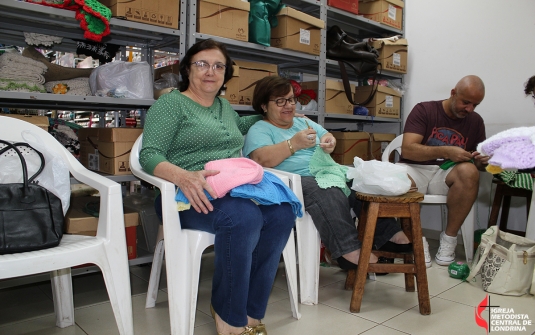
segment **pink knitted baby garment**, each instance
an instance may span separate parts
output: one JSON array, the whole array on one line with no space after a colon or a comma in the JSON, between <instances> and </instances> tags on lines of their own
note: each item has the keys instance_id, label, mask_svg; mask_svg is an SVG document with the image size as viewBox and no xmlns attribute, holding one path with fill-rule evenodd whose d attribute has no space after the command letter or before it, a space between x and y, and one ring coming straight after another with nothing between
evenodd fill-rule
<instances>
[{"instance_id":1,"label":"pink knitted baby garment","mask_svg":"<svg viewBox=\"0 0 535 335\"><path fill-rule=\"evenodd\" d=\"M206 179L209 184L217 195L218 198L225 196L229 191L235 187L245 184L257 184L263 179L263 167L250 159L241 157L242 158L230 158L212 161L205 164L205 170L217 170L221 172L216 175L207 177Z\"/></svg>"}]
</instances>

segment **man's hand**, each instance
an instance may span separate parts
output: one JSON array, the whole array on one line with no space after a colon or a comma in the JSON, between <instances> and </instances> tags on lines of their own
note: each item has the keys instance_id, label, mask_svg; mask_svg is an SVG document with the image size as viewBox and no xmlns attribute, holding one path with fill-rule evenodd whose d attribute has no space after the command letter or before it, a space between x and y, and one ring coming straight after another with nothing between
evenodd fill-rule
<instances>
[{"instance_id":1,"label":"man's hand","mask_svg":"<svg viewBox=\"0 0 535 335\"><path fill-rule=\"evenodd\" d=\"M474 163L479 170L484 171L487 165L490 158L489 156L483 155L480 153L476 151L475 150L472 154L473 160L474 158Z\"/></svg>"},{"instance_id":2,"label":"man's hand","mask_svg":"<svg viewBox=\"0 0 535 335\"><path fill-rule=\"evenodd\" d=\"M447 154L444 158L449 159L454 162L463 162L470 161L473 157L471 153L459 147L453 146L446 146L444 147L440 147L445 149Z\"/></svg>"}]
</instances>

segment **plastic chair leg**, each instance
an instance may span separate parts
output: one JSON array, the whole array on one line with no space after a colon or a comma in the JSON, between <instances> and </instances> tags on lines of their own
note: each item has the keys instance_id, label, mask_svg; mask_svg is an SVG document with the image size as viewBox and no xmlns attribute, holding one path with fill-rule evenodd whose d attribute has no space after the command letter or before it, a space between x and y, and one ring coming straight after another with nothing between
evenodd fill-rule
<instances>
[{"instance_id":1,"label":"plastic chair leg","mask_svg":"<svg viewBox=\"0 0 535 335\"><path fill-rule=\"evenodd\" d=\"M159 283L161 275L161 269L163 264L164 250L163 230L161 226L160 226L154 254L153 259L150 276L145 308L151 308L155 307L155 303L157 299Z\"/></svg>"},{"instance_id":2,"label":"plastic chair leg","mask_svg":"<svg viewBox=\"0 0 535 335\"><path fill-rule=\"evenodd\" d=\"M474 238L475 216L475 208L473 205L463 224L461 227L461 232L463 237L463 241L465 252L467 264L471 264L472 262L474 251Z\"/></svg>"},{"instance_id":3,"label":"plastic chair leg","mask_svg":"<svg viewBox=\"0 0 535 335\"><path fill-rule=\"evenodd\" d=\"M305 212L303 218L297 220L296 225L297 242L299 266L300 299L301 304L310 305L314 305L318 303L319 274L320 240L319 234L309 214Z\"/></svg>"},{"instance_id":4,"label":"plastic chair leg","mask_svg":"<svg viewBox=\"0 0 535 335\"><path fill-rule=\"evenodd\" d=\"M54 305L54 309L56 316L56 327L63 328L74 325L74 310L73 295L71 271L70 267L50 272L50 275L52 287L52 292Z\"/></svg>"},{"instance_id":5,"label":"plastic chair leg","mask_svg":"<svg viewBox=\"0 0 535 335\"><path fill-rule=\"evenodd\" d=\"M283 251L283 255L285 266L288 287L289 289L290 301L292 313L295 319L300 319L301 315L298 309L298 290L297 277L296 250L295 246L294 233L292 229L287 243Z\"/></svg>"}]
</instances>

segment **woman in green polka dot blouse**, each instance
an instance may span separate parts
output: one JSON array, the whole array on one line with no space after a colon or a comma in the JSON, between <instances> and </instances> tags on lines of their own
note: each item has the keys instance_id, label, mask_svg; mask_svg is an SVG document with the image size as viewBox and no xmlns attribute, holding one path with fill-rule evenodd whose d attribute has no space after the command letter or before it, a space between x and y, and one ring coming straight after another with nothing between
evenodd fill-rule
<instances>
[{"instance_id":1,"label":"woman in green polka dot blouse","mask_svg":"<svg viewBox=\"0 0 535 335\"><path fill-rule=\"evenodd\" d=\"M140 163L147 172L172 182L180 188L193 207L179 213L182 227L207 231L215 234L215 268L213 280L211 301L218 334L267 335L266 329L261 320L265 314L268 299L282 251L287 243L295 218L289 203L278 205L257 205L248 199L225 196L219 199L204 178L217 174L215 170L203 170L205 163L218 159L240 157L244 142L243 137L254 123L262 119L261 115L241 117L234 111L228 101L219 97L223 85L231 78L233 73L232 62L223 44L209 39L197 43L189 49L180 64L181 83L179 89L161 96L148 111L144 128L142 149L140 153ZM157 211L161 211L161 198L155 200ZM208 192L215 200L209 201L203 190Z\"/></svg>"}]
</instances>

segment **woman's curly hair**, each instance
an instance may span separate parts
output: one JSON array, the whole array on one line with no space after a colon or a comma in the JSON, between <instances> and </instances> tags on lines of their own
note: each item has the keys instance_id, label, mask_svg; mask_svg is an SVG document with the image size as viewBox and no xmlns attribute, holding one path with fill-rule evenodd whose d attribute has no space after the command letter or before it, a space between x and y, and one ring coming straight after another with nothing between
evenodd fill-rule
<instances>
[{"instance_id":1,"label":"woman's curly hair","mask_svg":"<svg viewBox=\"0 0 535 335\"><path fill-rule=\"evenodd\" d=\"M528 79L528 80L525 84L525 89L524 91L526 95L530 95L531 94L535 95L535 91L534 93L535 87L535 75Z\"/></svg>"}]
</instances>

